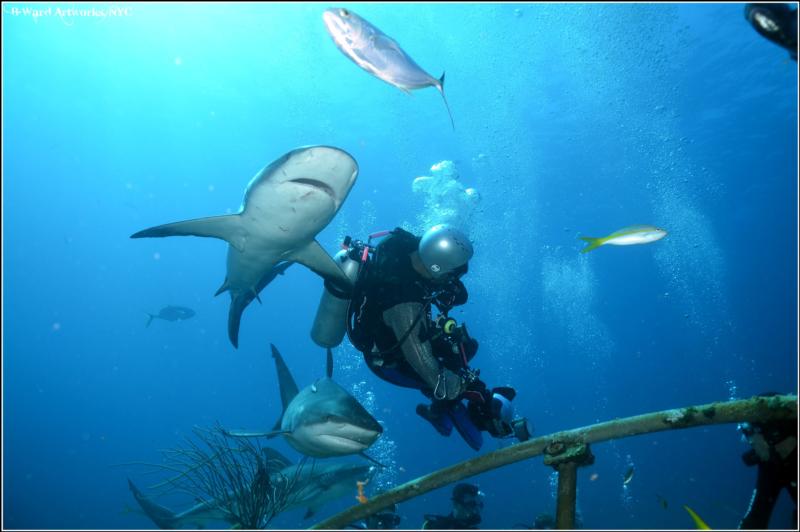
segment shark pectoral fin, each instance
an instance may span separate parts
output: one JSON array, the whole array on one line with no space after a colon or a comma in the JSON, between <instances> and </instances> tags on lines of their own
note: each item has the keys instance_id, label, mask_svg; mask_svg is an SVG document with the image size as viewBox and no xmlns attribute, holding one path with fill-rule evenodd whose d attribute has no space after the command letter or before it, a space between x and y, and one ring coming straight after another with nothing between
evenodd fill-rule
<instances>
[{"instance_id":1,"label":"shark pectoral fin","mask_svg":"<svg viewBox=\"0 0 800 532\"><path fill-rule=\"evenodd\" d=\"M580 237L580 239L588 243L586 247L581 250L581 253L586 253L593 250L599 247L605 243L605 238L584 237Z\"/></svg>"},{"instance_id":2,"label":"shark pectoral fin","mask_svg":"<svg viewBox=\"0 0 800 532\"><path fill-rule=\"evenodd\" d=\"M293 251L286 259L303 264L324 278L329 280L341 288L350 291L353 287L352 283L333 259L322 247L316 240L313 240L306 245Z\"/></svg>"},{"instance_id":3,"label":"shark pectoral fin","mask_svg":"<svg viewBox=\"0 0 800 532\"><path fill-rule=\"evenodd\" d=\"M359 453L359 455L368 460L372 462L378 466L382 468L385 468L386 466L380 462L366 454L366 453L362 451L362 452Z\"/></svg>"},{"instance_id":4,"label":"shark pectoral fin","mask_svg":"<svg viewBox=\"0 0 800 532\"><path fill-rule=\"evenodd\" d=\"M189 236L212 237L225 240L242 253L245 248L247 233L242 225L240 215L235 214L221 216L202 218L166 224L149 228L131 235L131 238L163 237L174 236Z\"/></svg>"}]
</instances>

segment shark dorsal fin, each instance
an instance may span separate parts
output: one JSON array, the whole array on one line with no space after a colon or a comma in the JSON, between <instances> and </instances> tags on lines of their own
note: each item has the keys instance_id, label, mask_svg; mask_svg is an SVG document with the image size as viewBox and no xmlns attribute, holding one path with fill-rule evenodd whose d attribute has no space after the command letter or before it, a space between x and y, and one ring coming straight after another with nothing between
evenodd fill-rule
<instances>
[{"instance_id":1,"label":"shark dorsal fin","mask_svg":"<svg viewBox=\"0 0 800 532\"><path fill-rule=\"evenodd\" d=\"M333 357L331 349L328 346L327 350L326 371L326 375L328 378L332 378L333 372Z\"/></svg>"},{"instance_id":2,"label":"shark dorsal fin","mask_svg":"<svg viewBox=\"0 0 800 532\"><path fill-rule=\"evenodd\" d=\"M261 450L263 456L267 462L267 471L272 474L292 465L291 461L279 452L269 447L262 447Z\"/></svg>"},{"instance_id":3,"label":"shark dorsal fin","mask_svg":"<svg viewBox=\"0 0 800 532\"><path fill-rule=\"evenodd\" d=\"M280 353L274 345L270 344L278 375L280 393L282 404L282 411L284 412L290 403L299 392L297 385L283 359Z\"/></svg>"}]
</instances>

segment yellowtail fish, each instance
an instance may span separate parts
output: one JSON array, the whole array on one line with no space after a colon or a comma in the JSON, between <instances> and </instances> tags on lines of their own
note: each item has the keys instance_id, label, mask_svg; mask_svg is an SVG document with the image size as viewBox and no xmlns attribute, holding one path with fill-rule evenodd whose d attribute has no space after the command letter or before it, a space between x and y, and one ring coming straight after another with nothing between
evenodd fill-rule
<instances>
[{"instance_id":1,"label":"yellowtail fish","mask_svg":"<svg viewBox=\"0 0 800 532\"><path fill-rule=\"evenodd\" d=\"M415 62L399 45L396 41L350 10L343 8L332 8L324 11L323 20L329 33L340 51L360 67L376 77L408 93L412 90L433 86L441 93L454 129L453 118L443 91L444 75L437 79L418 66Z\"/></svg>"},{"instance_id":2,"label":"yellowtail fish","mask_svg":"<svg viewBox=\"0 0 800 532\"><path fill-rule=\"evenodd\" d=\"M623 228L607 236L598 238L592 237L579 237L590 245L581 250L582 253L586 253L596 248L606 244L622 246L650 243L659 240L667 235L667 231L650 225L636 225Z\"/></svg>"},{"instance_id":3,"label":"yellowtail fish","mask_svg":"<svg viewBox=\"0 0 800 532\"><path fill-rule=\"evenodd\" d=\"M711 529L692 509L685 505L683 507L689 514L693 520L695 524L696 529L710 530Z\"/></svg>"},{"instance_id":4,"label":"yellowtail fish","mask_svg":"<svg viewBox=\"0 0 800 532\"><path fill-rule=\"evenodd\" d=\"M630 467L628 471L626 473L623 480L623 485L626 485L630 483L634 475L634 471L635 471L633 467Z\"/></svg>"}]
</instances>

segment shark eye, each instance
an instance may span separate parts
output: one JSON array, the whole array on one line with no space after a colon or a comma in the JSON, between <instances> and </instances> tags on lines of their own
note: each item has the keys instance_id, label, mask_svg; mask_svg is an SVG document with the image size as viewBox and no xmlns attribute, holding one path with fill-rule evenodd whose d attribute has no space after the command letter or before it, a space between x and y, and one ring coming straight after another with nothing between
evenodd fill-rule
<instances>
[{"instance_id":1,"label":"shark eye","mask_svg":"<svg viewBox=\"0 0 800 532\"><path fill-rule=\"evenodd\" d=\"M348 10L346 9L340 9L340 15L343 17L348 17L350 14Z\"/></svg>"}]
</instances>

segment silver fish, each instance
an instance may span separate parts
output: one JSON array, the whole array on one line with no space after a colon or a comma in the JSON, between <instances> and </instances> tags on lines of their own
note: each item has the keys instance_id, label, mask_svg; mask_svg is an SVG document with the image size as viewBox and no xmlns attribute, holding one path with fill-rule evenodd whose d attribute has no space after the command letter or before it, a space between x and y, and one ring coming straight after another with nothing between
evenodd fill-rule
<instances>
[{"instance_id":1,"label":"silver fish","mask_svg":"<svg viewBox=\"0 0 800 532\"><path fill-rule=\"evenodd\" d=\"M396 41L350 10L342 8L332 8L324 11L323 20L329 33L340 51L360 67L376 77L408 93L412 90L433 86L441 93L454 129L453 117L443 91L444 72L439 80L429 74L414 62Z\"/></svg>"}]
</instances>

